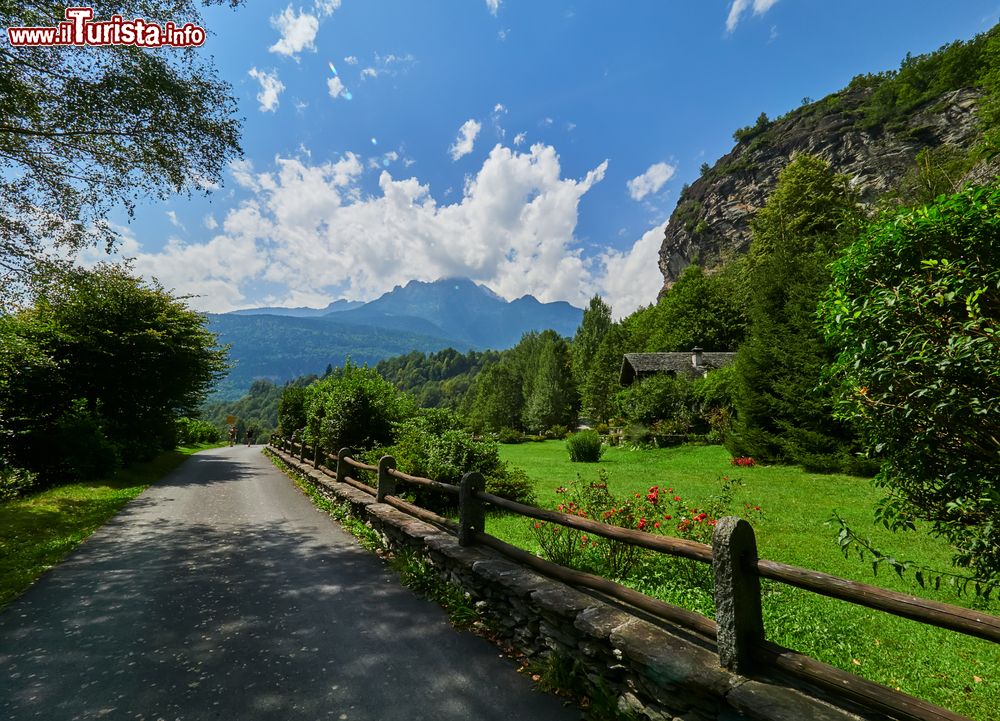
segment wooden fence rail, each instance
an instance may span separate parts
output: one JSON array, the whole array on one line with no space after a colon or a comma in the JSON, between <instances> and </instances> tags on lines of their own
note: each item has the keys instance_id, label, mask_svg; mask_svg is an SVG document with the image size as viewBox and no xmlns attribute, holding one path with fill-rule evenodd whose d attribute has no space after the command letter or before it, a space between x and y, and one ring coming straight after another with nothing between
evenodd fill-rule
<instances>
[{"instance_id":1,"label":"wooden fence rail","mask_svg":"<svg viewBox=\"0 0 1000 721\"><path fill-rule=\"evenodd\" d=\"M356 461L347 447L334 455L325 455L317 448L312 450L312 465L320 469L319 458L336 461L336 472L324 467L324 472L385 502L456 535L462 545L482 544L565 583L594 590L716 640L721 666L748 675L755 664L766 663L873 708L910 721L967 721L965 717L766 641L761 610L761 577L823 595L979 638L1000 643L1000 617L921 598L782 563L758 558L753 528L745 520L730 516L717 521L711 545L614 526L582 517L523 504L485 492L483 476L475 471L464 475L459 486L411 475L397 469L393 458L385 455L377 466ZM486 505L541 521L555 523L616 541L712 565L715 582L716 620L658 600L601 577L560 566L485 533ZM458 496L460 522L456 523L405 501L396 494L400 482ZM307 444L273 436L272 444L305 463ZM348 466L378 473L378 486L374 488L347 475Z\"/></svg>"}]
</instances>

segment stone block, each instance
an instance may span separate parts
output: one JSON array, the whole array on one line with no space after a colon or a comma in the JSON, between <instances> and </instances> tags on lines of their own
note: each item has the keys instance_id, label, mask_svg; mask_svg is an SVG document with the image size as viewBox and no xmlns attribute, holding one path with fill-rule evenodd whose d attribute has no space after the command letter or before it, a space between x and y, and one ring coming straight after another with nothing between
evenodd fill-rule
<instances>
[{"instance_id":1,"label":"stone block","mask_svg":"<svg viewBox=\"0 0 1000 721\"><path fill-rule=\"evenodd\" d=\"M796 690L775 684L770 684L754 680L747 680L732 689L725 698L733 708L752 718L770 721L799 721L804 718L813 721L862 721L862 717L843 709L830 705Z\"/></svg>"},{"instance_id":2,"label":"stone block","mask_svg":"<svg viewBox=\"0 0 1000 721\"><path fill-rule=\"evenodd\" d=\"M644 674L659 685L684 685L697 694L724 696L741 678L720 668L717 656L709 651L679 638L650 623L639 620L635 620L612 631L609 639L614 647L621 650L625 659L633 666L638 665Z\"/></svg>"},{"instance_id":3,"label":"stone block","mask_svg":"<svg viewBox=\"0 0 1000 721\"><path fill-rule=\"evenodd\" d=\"M613 631L635 620L635 617L615 608L605 604L601 604L582 611L577 617L574 624L578 630L594 638L607 641Z\"/></svg>"}]
</instances>

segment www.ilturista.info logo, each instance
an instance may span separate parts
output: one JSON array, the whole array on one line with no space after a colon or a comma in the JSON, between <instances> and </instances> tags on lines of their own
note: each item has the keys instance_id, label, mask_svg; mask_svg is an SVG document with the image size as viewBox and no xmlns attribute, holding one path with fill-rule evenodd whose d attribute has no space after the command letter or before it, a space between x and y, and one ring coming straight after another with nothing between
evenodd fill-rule
<instances>
[{"instance_id":1,"label":"www.ilturista.info logo","mask_svg":"<svg viewBox=\"0 0 1000 721\"><path fill-rule=\"evenodd\" d=\"M113 15L109 21L93 21L94 9L87 7L70 7L65 10L66 20L53 27L13 27L6 29L11 46L84 46L133 45L139 47L185 47L200 46L205 42L206 34L204 29L191 23L187 23L179 27L171 21L161 25L140 19L124 20L120 15Z\"/></svg>"}]
</instances>

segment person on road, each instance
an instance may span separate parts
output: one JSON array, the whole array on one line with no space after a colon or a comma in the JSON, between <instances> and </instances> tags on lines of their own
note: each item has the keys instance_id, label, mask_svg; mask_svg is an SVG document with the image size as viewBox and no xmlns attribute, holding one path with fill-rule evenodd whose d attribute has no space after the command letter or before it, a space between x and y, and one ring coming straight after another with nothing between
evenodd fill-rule
<instances>
[{"instance_id":1,"label":"person on road","mask_svg":"<svg viewBox=\"0 0 1000 721\"><path fill-rule=\"evenodd\" d=\"M255 429L248 429L246 432L246 444L249 448L249 446L253 445L255 438Z\"/></svg>"},{"instance_id":2,"label":"person on road","mask_svg":"<svg viewBox=\"0 0 1000 721\"><path fill-rule=\"evenodd\" d=\"M236 426L232 425L229 429L229 444L231 448L237 441L238 432Z\"/></svg>"}]
</instances>

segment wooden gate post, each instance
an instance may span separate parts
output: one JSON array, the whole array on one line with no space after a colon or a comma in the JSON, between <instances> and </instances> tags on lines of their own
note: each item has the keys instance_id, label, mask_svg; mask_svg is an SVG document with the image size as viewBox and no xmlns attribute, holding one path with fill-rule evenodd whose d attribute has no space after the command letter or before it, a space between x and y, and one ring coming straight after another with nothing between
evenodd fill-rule
<instances>
[{"instance_id":1,"label":"wooden gate post","mask_svg":"<svg viewBox=\"0 0 1000 721\"><path fill-rule=\"evenodd\" d=\"M396 465L395 459L391 456L384 456L379 459L376 501L380 503L384 501L386 495L396 495L396 479L388 473L389 469L395 469Z\"/></svg>"},{"instance_id":2,"label":"wooden gate post","mask_svg":"<svg viewBox=\"0 0 1000 721\"><path fill-rule=\"evenodd\" d=\"M731 516L718 520L713 534L712 545L715 586L716 619L718 629L717 642L720 665L732 671L746 675L753 669L753 651L765 638L762 616L760 582L755 566L758 557L753 527L745 520Z\"/></svg>"},{"instance_id":3,"label":"wooden gate post","mask_svg":"<svg viewBox=\"0 0 1000 721\"><path fill-rule=\"evenodd\" d=\"M336 482L343 482L348 472L348 465L345 459L351 455L351 448L345 447L340 449L337 455L336 478Z\"/></svg>"},{"instance_id":4,"label":"wooden gate post","mask_svg":"<svg viewBox=\"0 0 1000 721\"><path fill-rule=\"evenodd\" d=\"M485 480L481 473L475 472L466 473L462 478L460 484L459 503L460 523L458 539L461 546L468 546L474 544L474 533L483 532L485 528L485 506L483 502L476 494L485 491Z\"/></svg>"}]
</instances>

